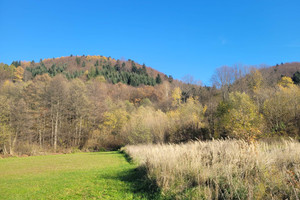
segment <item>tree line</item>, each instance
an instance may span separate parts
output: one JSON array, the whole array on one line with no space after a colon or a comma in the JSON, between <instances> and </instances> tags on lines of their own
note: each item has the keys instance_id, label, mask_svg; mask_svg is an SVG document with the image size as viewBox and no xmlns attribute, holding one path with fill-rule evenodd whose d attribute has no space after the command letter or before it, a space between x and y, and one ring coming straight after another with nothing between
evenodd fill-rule
<instances>
[{"instance_id":1,"label":"tree line","mask_svg":"<svg viewBox=\"0 0 300 200\"><path fill-rule=\"evenodd\" d=\"M51 72L57 72L57 67L46 68L45 73L37 74L33 77L26 79L27 70L20 66L0 64L2 78L0 84L0 153L5 154L36 154L40 152L55 152L70 151L74 149L88 150L115 149L127 144L150 143L179 143L199 139L205 140L215 138L241 138L247 141L251 141L262 138L277 137L287 137L300 138L300 89L296 78L300 72L294 72L292 77L282 76L272 85L266 77L270 75L259 69L250 67L232 67L224 66L217 69L212 77L213 87L201 86L190 78L184 81L170 81L168 77L160 77L160 84L130 84L119 76L120 81L112 81L115 76L110 74L132 73L140 76L143 81L149 81L145 77L150 77L147 71L143 66L135 68L121 65L114 66L104 65L101 69L94 63L84 75L76 78L68 78L62 71L51 76ZM158 75L152 80L157 83Z\"/></svg>"}]
</instances>

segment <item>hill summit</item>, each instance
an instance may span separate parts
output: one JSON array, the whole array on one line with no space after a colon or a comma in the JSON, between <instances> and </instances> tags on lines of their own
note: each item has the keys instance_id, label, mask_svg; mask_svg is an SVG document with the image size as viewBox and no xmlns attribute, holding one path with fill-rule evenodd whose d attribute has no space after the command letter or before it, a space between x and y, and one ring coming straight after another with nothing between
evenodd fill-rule
<instances>
[{"instance_id":1,"label":"hill summit","mask_svg":"<svg viewBox=\"0 0 300 200\"><path fill-rule=\"evenodd\" d=\"M150 67L148 67L144 64L140 64L130 59L126 61L98 55L99 56L92 56L88 55L76 56L72 55L65 57L42 59L37 63L34 61L28 62L24 61L20 62L17 61L13 62L15 67L21 66L25 70L24 77L25 81L32 79L38 75L41 75L46 73L53 77L59 74L63 74L67 79L80 78L86 80L93 79L91 78L99 77L106 80L107 82L115 84L120 82L126 84L133 86L146 85L155 86L153 85L160 84L163 80L168 80L172 81L172 77L164 74Z\"/></svg>"}]
</instances>

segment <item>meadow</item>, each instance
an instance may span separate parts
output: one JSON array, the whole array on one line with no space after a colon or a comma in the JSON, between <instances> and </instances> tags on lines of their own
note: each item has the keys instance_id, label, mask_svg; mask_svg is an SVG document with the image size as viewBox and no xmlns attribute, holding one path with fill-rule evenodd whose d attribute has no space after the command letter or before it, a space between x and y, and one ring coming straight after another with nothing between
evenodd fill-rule
<instances>
[{"instance_id":1,"label":"meadow","mask_svg":"<svg viewBox=\"0 0 300 200\"><path fill-rule=\"evenodd\" d=\"M123 150L141 167L145 168L150 180L154 181L161 190L161 196L172 199L294 199L298 200L300 195L300 143L291 141L285 141L269 143L263 142L248 143L241 140L216 140L205 142L198 141L184 144L136 145L126 146Z\"/></svg>"},{"instance_id":2,"label":"meadow","mask_svg":"<svg viewBox=\"0 0 300 200\"><path fill-rule=\"evenodd\" d=\"M136 169L135 165L128 163L124 155L117 152L100 152L98 153L82 153L55 155L10 158L0 159L0 199L6 200L13 199L105 199L158 199L157 194L154 190L149 189L147 182L145 182L143 172Z\"/></svg>"},{"instance_id":3,"label":"meadow","mask_svg":"<svg viewBox=\"0 0 300 200\"><path fill-rule=\"evenodd\" d=\"M125 154L116 151L106 152L80 153L8 158L0 159L0 199L111 199L115 200L122 199L238 199L299 199L300 193L300 144L294 141L266 142L257 142L251 143L240 140L215 140L213 141L199 141L182 144L145 144L125 146L122 150Z\"/></svg>"}]
</instances>

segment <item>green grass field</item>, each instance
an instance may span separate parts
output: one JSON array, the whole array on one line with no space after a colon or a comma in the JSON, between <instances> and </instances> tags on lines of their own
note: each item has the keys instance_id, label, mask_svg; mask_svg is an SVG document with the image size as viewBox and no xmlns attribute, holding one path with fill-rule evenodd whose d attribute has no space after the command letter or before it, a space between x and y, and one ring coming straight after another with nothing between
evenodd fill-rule
<instances>
[{"instance_id":1,"label":"green grass field","mask_svg":"<svg viewBox=\"0 0 300 200\"><path fill-rule=\"evenodd\" d=\"M100 153L82 153L59 155L37 156L33 157L0 159L0 199L93 199L159 199L159 194L153 189L149 188L149 184L146 183L144 174L141 170L137 170L135 165L127 162L123 154L116 152L102 152Z\"/></svg>"}]
</instances>

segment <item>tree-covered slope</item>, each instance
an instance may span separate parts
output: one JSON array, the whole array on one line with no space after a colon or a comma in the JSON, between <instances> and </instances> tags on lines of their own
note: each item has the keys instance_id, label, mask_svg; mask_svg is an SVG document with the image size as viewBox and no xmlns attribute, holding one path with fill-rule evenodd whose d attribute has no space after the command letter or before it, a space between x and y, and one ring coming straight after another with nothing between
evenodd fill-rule
<instances>
[{"instance_id":1,"label":"tree-covered slope","mask_svg":"<svg viewBox=\"0 0 300 200\"><path fill-rule=\"evenodd\" d=\"M89 80L93 78L100 77L113 84L121 82L132 86L149 85L153 86L160 83L164 80L168 80L172 81L172 76L168 77L162 73L144 65L146 64L141 65L131 60L117 60L110 57L100 56L72 56L40 60L38 63L34 61L28 62L14 61L9 67L8 65L2 66L2 71L5 72L2 76L8 78L13 78L14 74L6 71L15 71L16 68L21 67L24 71L24 81L31 80L38 75L49 74L52 78L58 74L63 74L68 79L80 78L84 80Z\"/></svg>"}]
</instances>

